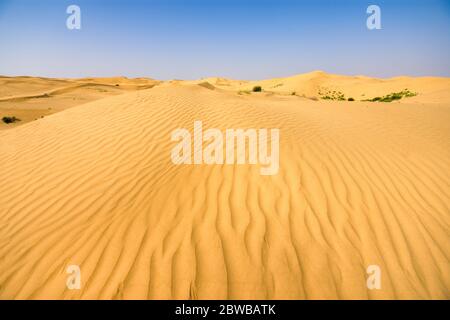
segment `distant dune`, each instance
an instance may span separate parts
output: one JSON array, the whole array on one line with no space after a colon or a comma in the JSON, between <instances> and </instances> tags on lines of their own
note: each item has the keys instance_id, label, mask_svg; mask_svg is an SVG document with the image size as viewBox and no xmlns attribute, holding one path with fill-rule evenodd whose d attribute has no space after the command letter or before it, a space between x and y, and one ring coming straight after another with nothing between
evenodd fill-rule
<instances>
[{"instance_id":1,"label":"distant dune","mask_svg":"<svg viewBox=\"0 0 450 320\"><path fill-rule=\"evenodd\" d=\"M130 79L124 77L106 78L62 79L57 79L30 77L0 77L0 118L6 116L15 116L22 120L14 124L6 125L0 121L0 129L8 129L38 119L74 106L93 101L106 97L136 90L148 89L159 83L159 81L144 78Z\"/></svg>"},{"instance_id":2,"label":"distant dune","mask_svg":"<svg viewBox=\"0 0 450 320\"><path fill-rule=\"evenodd\" d=\"M239 91L251 91L254 86L260 86L267 92L271 92L281 94L290 94L294 93L299 96L313 97L320 98L319 92L334 91L340 91L348 98L353 98L357 100L363 100L386 95L408 89L419 94L418 96L407 100L409 102L423 102L427 103L432 102L440 103L445 102L450 102L450 78L426 77L399 77L387 79L378 79L361 76L347 76L328 74L322 71L315 71L310 73L297 75L291 77L270 79L258 81L251 81L229 80L222 78L208 78L192 82L197 83L206 81L221 89Z\"/></svg>"},{"instance_id":3,"label":"distant dune","mask_svg":"<svg viewBox=\"0 0 450 320\"><path fill-rule=\"evenodd\" d=\"M15 116L22 121L6 125L0 121L0 130L9 129L69 108L110 96L137 90L149 89L155 86L170 87L196 84L209 89L241 94L249 94L255 86L261 86L264 96L270 95L285 96L289 95L312 100L320 100L329 93L334 94L342 94L346 99L351 98L358 101L380 97L407 89L418 95L398 101L412 103L450 103L450 78L424 77L420 78L406 77L399 77L388 79L378 79L361 76L345 76L328 74L322 71L313 72L285 78L268 79L259 81L237 80L217 77L213 77L192 81L177 80L165 81L160 81L149 78L137 78L131 79L124 77L98 78L64 79L57 79L33 77L0 77L0 118L6 116Z\"/></svg>"},{"instance_id":4,"label":"distant dune","mask_svg":"<svg viewBox=\"0 0 450 320\"><path fill-rule=\"evenodd\" d=\"M78 79L0 78L0 110L42 109L54 106L59 112L13 127L0 132L0 299L399 299L450 299L450 78L395 78L385 80L314 73L291 77L258 81L229 80L221 78L165 82L148 79ZM171 161L171 132L177 128L191 129L195 120L201 120L207 128L280 128L280 169L277 176L261 176L257 165L174 165ZM389 103L360 101L404 90L412 90L418 95ZM69 290L66 285L68 265L79 265L81 269L81 290ZM378 265L382 272L381 289L369 290L366 285L368 265ZM358 101L322 101L320 93L337 91ZM253 86L262 86L262 93L252 93Z\"/></svg>"}]
</instances>

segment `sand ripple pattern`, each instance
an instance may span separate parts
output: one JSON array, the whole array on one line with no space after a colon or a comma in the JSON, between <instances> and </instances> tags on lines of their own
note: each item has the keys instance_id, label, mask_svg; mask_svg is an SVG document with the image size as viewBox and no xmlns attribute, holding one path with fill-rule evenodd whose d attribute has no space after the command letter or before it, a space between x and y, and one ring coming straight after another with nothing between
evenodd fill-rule
<instances>
[{"instance_id":1,"label":"sand ripple pattern","mask_svg":"<svg viewBox=\"0 0 450 320\"><path fill-rule=\"evenodd\" d=\"M333 103L276 99L259 99L211 90L195 85L175 88L161 87L104 99L67 110L0 133L0 299L311 299L450 298L450 106L437 104L428 106L400 104ZM240 165L174 166L170 160L170 132L179 126L192 130L194 120L202 120L204 127L227 128L280 128L280 170L277 176L260 176L258 166ZM82 290L68 290L66 286L66 267L72 264L80 265L82 274ZM368 290L366 286L366 267L374 263L382 269L382 290Z\"/></svg>"}]
</instances>

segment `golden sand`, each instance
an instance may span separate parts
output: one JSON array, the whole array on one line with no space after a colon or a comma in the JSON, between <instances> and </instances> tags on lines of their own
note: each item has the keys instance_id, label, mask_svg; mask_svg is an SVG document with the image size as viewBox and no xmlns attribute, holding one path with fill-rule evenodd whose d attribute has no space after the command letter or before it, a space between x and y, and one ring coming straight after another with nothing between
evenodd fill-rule
<instances>
[{"instance_id":1,"label":"golden sand","mask_svg":"<svg viewBox=\"0 0 450 320\"><path fill-rule=\"evenodd\" d=\"M377 299L450 299L450 78L397 78L384 80L313 73L292 77L259 81L236 81L214 78L191 81L164 82L154 87L99 99L0 131L0 299ZM169 136L175 128L190 128L197 119L209 128L280 128L280 167L277 175L263 176L255 165L173 165L170 155L173 144ZM61 90L67 94L67 86L79 86L70 93L83 100L89 87L82 87L82 80L55 80L40 87L41 80L22 78L29 90L2 88L1 98L18 104L18 97L36 95L52 90L50 96L61 98ZM390 103L331 101L317 100L320 88L342 91L346 96L361 100L406 89L417 92L417 96ZM66 286L68 265L79 265L81 270L81 290L69 290ZM368 265L378 265L382 273L380 290L369 290L366 285ZM117 79L83 80L115 91ZM255 85L263 86L263 93L248 93Z\"/></svg>"}]
</instances>

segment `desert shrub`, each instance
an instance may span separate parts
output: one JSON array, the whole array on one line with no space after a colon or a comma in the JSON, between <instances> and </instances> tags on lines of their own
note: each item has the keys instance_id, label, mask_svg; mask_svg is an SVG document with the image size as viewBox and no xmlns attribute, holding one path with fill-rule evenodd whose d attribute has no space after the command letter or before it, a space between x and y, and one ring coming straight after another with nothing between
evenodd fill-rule
<instances>
[{"instance_id":1,"label":"desert shrub","mask_svg":"<svg viewBox=\"0 0 450 320\"><path fill-rule=\"evenodd\" d=\"M349 100L347 101L355 101L355 99L351 97L347 99Z\"/></svg>"},{"instance_id":2,"label":"desert shrub","mask_svg":"<svg viewBox=\"0 0 450 320\"><path fill-rule=\"evenodd\" d=\"M18 121L22 121L20 119L15 117L16 116L8 117L10 116L6 116L2 118L2 121L7 124L14 123Z\"/></svg>"},{"instance_id":3,"label":"desert shrub","mask_svg":"<svg viewBox=\"0 0 450 320\"><path fill-rule=\"evenodd\" d=\"M405 97L412 97L417 95L417 93L409 91L408 89L405 89L399 92L395 92L382 97L376 97L372 99L368 99L364 101L379 102L391 102L397 100L399 100Z\"/></svg>"},{"instance_id":4,"label":"desert shrub","mask_svg":"<svg viewBox=\"0 0 450 320\"><path fill-rule=\"evenodd\" d=\"M253 92L261 92L262 91L262 87L260 86L254 86L253 88Z\"/></svg>"},{"instance_id":5,"label":"desert shrub","mask_svg":"<svg viewBox=\"0 0 450 320\"><path fill-rule=\"evenodd\" d=\"M295 91L290 94L294 96L296 95L296 92Z\"/></svg>"},{"instance_id":6,"label":"desert shrub","mask_svg":"<svg viewBox=\"0 0 450 320\"><path fill-rule=\"evenodd\" d=\"M412 92L407 89L406 89L402 91L405 97L410 97L417 96L417 92Z\"/></svg>"},{"instance_id":7,"label":"desert shrub","mask_svg":"<svg viewBox=\"0 0 450 320\"><path fill-rule=\"evenodd\" d=\"M346 100L344 95L342 92L338 91L331 91L327 90L323 91L319 89L319 91L318 93L322 100L335 100L342 101Z\"/></svg>"}]
</instances>

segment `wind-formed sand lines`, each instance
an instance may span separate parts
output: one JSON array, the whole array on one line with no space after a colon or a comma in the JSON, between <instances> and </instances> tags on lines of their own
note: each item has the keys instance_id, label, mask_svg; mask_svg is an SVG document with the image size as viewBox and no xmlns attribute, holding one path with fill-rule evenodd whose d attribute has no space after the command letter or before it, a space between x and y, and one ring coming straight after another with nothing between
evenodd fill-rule
<instances>
[{"instance_id":1,"label":"wind-formed sand lines","mask_svg":"<svg viewBox=\"0 0 450 320\"><path fill-rule=\"evenodd\" d=\"M298 99L242 95L193 85L169 85L104 99L69 109L0 133L0 298L72 298L207 299L449 298L450 180L449 105L390 104L374 105L367 102L320 102ZM216 128L222 132L229 128L280 128L279 169L276 175L261 175L259 164L173 165L170 155L175 143L169 138L175 128L191 128L199 118L207 128ZM369 265L378 265L382 274L380 290L369 290L366 284ZM69 265L80 266L81 281L80 290L70 290L66 285Z\"/></svg>"}]
</instances>

